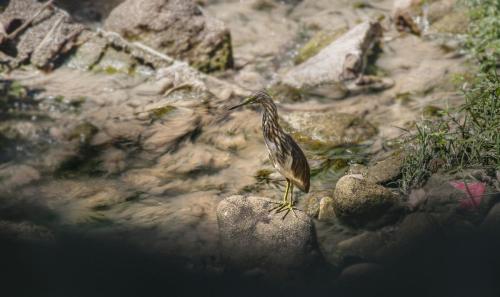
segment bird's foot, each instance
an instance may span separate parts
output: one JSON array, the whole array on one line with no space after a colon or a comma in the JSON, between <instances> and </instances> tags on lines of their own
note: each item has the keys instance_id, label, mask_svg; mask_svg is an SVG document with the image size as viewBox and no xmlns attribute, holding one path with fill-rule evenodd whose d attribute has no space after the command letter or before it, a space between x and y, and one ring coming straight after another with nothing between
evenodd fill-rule
<instances>
[{"instance_id":1,"label":"bird's foot","mask_svg":"<svg viewBox=\"0 0 500 297\"><path fill-rule=\"evenodd\" d=\"M288 202L283 201L281 202L270 202L276 204L277 204L277 205L269 210L269 212L271 212L275 211L277 213L281 212L288 204Z\"/></svg>"},{"instance_id":2,"label":"bird's foot","mask_svg":"<svg viewBox=\"0 0 500 297\"><path fill-rule=\"evenodd\" d=\"M285 212L285 213L282 218L283 221L290 212L291 211L294 215L296 218L297 216L295 212L295 211L297 208L293 206L293 203L289 202L283 207L276 211L276 213Z\"/></svg>"}]
</instances>

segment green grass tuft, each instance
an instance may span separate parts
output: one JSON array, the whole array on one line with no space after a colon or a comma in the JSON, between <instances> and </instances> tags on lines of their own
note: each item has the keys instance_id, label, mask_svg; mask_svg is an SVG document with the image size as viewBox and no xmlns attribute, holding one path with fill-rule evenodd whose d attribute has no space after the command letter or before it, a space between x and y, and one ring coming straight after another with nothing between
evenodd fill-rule
<instances>
[{"instance_id":1,"label":"green grass tuft","mask_svg":"<svg viewBox=\"0 0 500 297\"><path fill-rule=\"evenodd\" d=\"M500 63L500 11L500 0L466 0L465 3L469 9L470 22L467 33L466 48L477 65L478 71L473 75L468 74L455 79L461 83L465 101L463 105L456 109L439 111L440 118L429 118L416 125L417 132L407 140L406 145L407 152L402 170L401 189L406 192L412 188L421 186L431 174L439 170L459 171L466 168L480 168L492 171L500 169L500 79L498 67Z\"/></svg>"}]
</instances>

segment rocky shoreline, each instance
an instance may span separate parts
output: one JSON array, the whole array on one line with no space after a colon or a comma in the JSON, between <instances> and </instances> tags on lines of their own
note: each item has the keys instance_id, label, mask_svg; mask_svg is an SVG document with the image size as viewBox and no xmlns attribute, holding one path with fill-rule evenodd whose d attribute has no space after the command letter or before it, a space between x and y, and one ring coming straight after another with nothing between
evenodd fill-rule
<instances>
[{"instance_id":1,"label":"rocky shoreline","mask_svg":"<svg viewBox=\"0 0 500 297\"><path fill-rule=\"evenodd\" d=\"M437 110L464 102L452 82L453 76L468 71L466 59L460 49L466 12L453 1L376 1L372 4L322 0L182 1L177 0L59 1L48 7L34 0L14 0L0 6L0 79L0 219L1 261L14 272L6 276L14 293L25 282L31 285L11 296L32 296L37 289L47 296L71 295L71 291L104 296L163 292L163 283L179 296L189 296L206 289L216 296L273 295L284 291L294 296L312 292L356 296L466 296L474 290L480 296L496 296L500 289L494 280L500 261L495 248L500 247L499 172L472 169L456 173L440 171L438 162L431 178L423 187L404 194L398 186L405 152L400 141L419 118L439 117ZM267 212L272 200L279 200L285 182L270 165L261 135L259 111L249 108L229 114L226 109L255 89L267 88L278 102L282 124L303 147L312 169L311 194L296 193L299 211L284 218ZM17 27L39 11L31 26L12 36ZM33 268L37 282L20 276ZM53 276L40 276L48 265ZM76 278L64 275L68 269Z\"/></svg>"}]
</instances>

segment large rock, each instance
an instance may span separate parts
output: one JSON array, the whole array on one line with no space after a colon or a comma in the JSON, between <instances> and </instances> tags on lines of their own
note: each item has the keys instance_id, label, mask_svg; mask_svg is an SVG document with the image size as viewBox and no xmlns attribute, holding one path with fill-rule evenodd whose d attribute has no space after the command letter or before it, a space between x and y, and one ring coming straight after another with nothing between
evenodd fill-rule
<instances>
[{"instance_id":1,"label":"large rock","mask_svg":"<svg viewBox=\"0 0 500 297\"><path fill-rule=\"evenodd\" d=\"M314 147L318 147L325 146L332 147L349 144L355 144L368 139L376 134L377 130L375 127L366 121L353 115L342 113L337 113L332 111L322 112L290 112L280 115L285 122L285 126L291 129L294 137L300 141Z\"/></svg>"},{"instance_id":2,"label":"large rock","mask_svg":"<svg viewBox=\"0 0 500 297\"><path fill-rule=\"evenodd\" d=\"M363 73L365 66L365 58L369 51L382 35L382 26L377 22L364 22L353 28L323 49L317 54L303 63L295 66L282 76L282 83L290 87L297 89L307 89L322 85L334 85L358 78Z\"/></svg>"},{"instance_id":3,"label":"large rock","mask_svg":"<svg viewBox=\"0 0 500 297\"><path fill-rule=\"evenodd\" d=\"M127 0L114 9L110 14L105 23L105 28L118 33L130 40L139 41L157 50L162 53L188 62L196 68L206 72L216 70L225 69L232 66L232 52L229 32L222 22L207 16L203 12L192 0Z\"/></svg>"},{"instance_id":4,"label":"large rock","mask_svg":"<svg viewBox=\"0 0 500 297\"><path fill-rule=\"evenodd\" d=\"M296 215L290 213L282 220L283 215L268 211L275 205L273 200L259 197L246 197L237 195L227 198L220 203L217 208L217 216L220 234L220 242L222 250L222 255L226 263L231 267L248 271L255 271L268 272L275 275L280 275L297 269L302 271L317 260L319 255L317 247L314 225L312 219L299 209L295 211Z\"/></svg>"},{"instance_id":5,"label":"large rock","mask_svg":"<svg viewBox=\"0 0 500 297\"><path fill-rule=\"evenodd\" d=\"M42 11L25 30L20 33L18 37L11 40L4 38L0 40L2 47L0 51L0 59L7 60L11 67L16 67L22 63L29 60L32 64L40 68L48 69L53 68L56 60L63 54L71 50L75 45L75 41L84 29L83 25L73 22L68 14L64 11L55 7L42 9L44 4L34 0L18 0L14 1L10 1L4 12L0 16L0 27L4 27L7 33L11 33L20 25L30 20L35 12Z\"/></svg>"},{"instance_id":6,"label":"large rock","mask_svg":"<svg viewBox=\"0 0 500 297\"><path fill-rule=\"evenodd\" d=\"M346 175L337 182L334 192L333 208L337 217L344 221L354 225L377 225L385 223L392 218L394 209L398 209L399 200L397 196L387 189L381 186L367 180L360 175Z\"/></svg>"}]
</instances>

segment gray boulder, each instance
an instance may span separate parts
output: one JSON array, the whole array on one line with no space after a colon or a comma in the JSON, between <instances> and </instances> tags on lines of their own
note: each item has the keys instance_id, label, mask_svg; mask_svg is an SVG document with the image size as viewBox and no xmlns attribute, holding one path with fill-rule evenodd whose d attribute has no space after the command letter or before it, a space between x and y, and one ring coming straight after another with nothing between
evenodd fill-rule
<instances>
[{"instance_id":1,"label":"gray boulder","mask_svg":"<svg viewBox=\"0 0 500 297\"><path fill-rule=\"evenodd\" d=\"M232 52L229 32L222 22L205 15L198 5L194 1L188 0L127 0L115 8L110 14L105 23L105 28L118 33L131 41L139 41L162 53L178 59L188 61L193 67L206 72L224 69L232 66Z\"/></svg>"},{"instance_id":2,"label":"gray boulder","mask_svg":"<svg viewBox=\"0 0 500 297\"><path fill-rule=\"evenodd\" d=\"M246 271L268 273L272 275L282 275L294 270L301 270L315 263L319 258L316 240L315 230L312 219L300 210L295 210L296 216L291 212L282 220L283 215L268 211L276 205L274 200L258 197L246 197L238 195L229 197L220 202L217 208L217 217L220 235L220 241L223 259L229 267Z\"/></svg>"},{"instance_id":3,"label":"gray boulder","mask_svg":"<svg viewBox=\"0 0 500 297\"><path fill-rule=\"evenodd\" d=\"M386 223L387 220L393 219L393 215L398 213L393 211L399 209L399 200L397 196L387 189L381 186L366 180L362 175L346 175L337 182L334 192L333 206L336 216L340 219L353 225L360 225L375 226Z\"/></svg>"}]
</instances>

